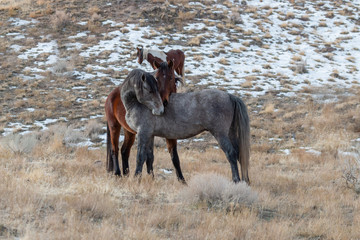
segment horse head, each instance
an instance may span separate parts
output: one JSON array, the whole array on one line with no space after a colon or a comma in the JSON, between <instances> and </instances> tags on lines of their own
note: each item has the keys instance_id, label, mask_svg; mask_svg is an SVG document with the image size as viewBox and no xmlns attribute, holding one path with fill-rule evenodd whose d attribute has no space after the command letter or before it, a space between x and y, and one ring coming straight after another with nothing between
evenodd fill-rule
<instances>
[{"instance_id":1,"label":"horse head","mask_svg":"<svg viewBox=\"0 0 360 240\"><path fill-rule=\"evenodd\" d=\"M151 110L153 115L159 115L163 114L164 110L164 106L158 90L157 83L156 79L150 74L146 73L143 73L140 79L137 79L137 81L134 85L134 88L137 100L142 104L146 106Z\"/></svg>"},{"instance_id":2,"label":"horse head","mask_svg":"<svg viewBox=\"0 0 360 240\"><path fill-rule=\"evenodd\" d=\"M143 60L143 48L141 47L142 48L137 47L137 53L138 63L141 64L142 64Z\"/></svg>"},{"instance_id":3,"label":"horse head","mask_svg":"<svg viewBox=\"0 0 360 240\"><path fill-rule=\"evenodd\" d=\"M154 64L154 68L158 70L155 73L155 77L157 80L160 96L165 106L169 100L171 93L175 93L176 91L176 85L174 69L174 64L172 60L167 61L169 62L165 62L159 63L155 61Z\"/></svg>"}]
</instances>

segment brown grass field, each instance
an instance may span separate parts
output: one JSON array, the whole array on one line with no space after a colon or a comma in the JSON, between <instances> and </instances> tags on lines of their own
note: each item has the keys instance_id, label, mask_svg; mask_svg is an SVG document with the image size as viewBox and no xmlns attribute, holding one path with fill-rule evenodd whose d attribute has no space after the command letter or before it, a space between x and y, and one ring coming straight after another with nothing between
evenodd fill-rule
<instances>
[{"instance_id":1,"label":"brown grass field","mask_svg":"<svg viewBox=\"0 0 360 240\"><path fill-rule=\"evenodd\" d=\"M156 137L155 148L154 179L144 173L140 181L132 176L135 168L136 144L130 156L130 177L117 178L105 171L106 149L99 136L104 133L105 120L103 106L107 95L114 86L109 77L101 77L101 81L76 79L63 73L80 68L90 74L96 71L90 64L96 59L82 57L76 49L71 52L60 52L58 55L71 56L70 61L58 62L52 70L45 69L40 78L25 68L34 61L47 61L48 53L40 54L27 62L8 50L15 42L0 38L0 123L0 134L4 133L11 123L18 122L29 126L30 133L21 136L24 129L13 127L13 133L5 136L0 135L0 239L267 239L312 239L360 239L360 86L357 79L343 79L352 84L351 88L331 86L314 87L309 84L293 96L280 95L277 89L255 97L250 94L241 96L248 107L251 123L250 187L243 184L232 185L229 163L213 137L207 133L200 134L203 141L190 140L179 143L178 149L184 176L189 186L178 183L164 140ZM207 8L194 13L188 0L176 1L155 0L149 1L96 1L14 0L0 0L0 29L5 33L23 31L30 37L21 40L22 52L54 37L65 44L72 41L64 37L76 35L78 31L90 31L93 35L81 40L84 49L109 36L100 34L107 31L100 22L109 19L125 23L150 24L169 34L176 29L181 31L183 22L193 20L197 15L221 18L210 10L214 1L201 1ZM250 31L238 29L239 15L233 15L230 22L216 23L204 19L208 26L215 25L220 29L232 28L243 32L249 44L257 41L255 34ZM8 18L19 18L38 21L36 26L25 29L8 24ZM306 72L301 53L293 53L294 75ZM257 83L257 66L253 67L240 88L251 88ZM163 13L160 20L151 15L153 22L144 22L149 13L145 10L156 5ZM185 44L196 47L200 45L208 32L197 33ZM189 76L187 88L192 91L207 86L196 86L202 76ZM34 122L46 119L57 119L46 131ZM226 80L223 69L229 64L227 59L219 57L220 69L218 75ZM104 73L122 79L127 73L108 68ZM89 138L95 144L90 148L76 145L80 139ZM248 7L244 12L258 19L257 7ZM279 80L283 86L288 85L291 93L291 75ZM290 11L279 15L284 21L294 18L294 13ZM349 56L349 71L357 71L354 57ZM342 70L330 70L333 79L341 77ZM165 11L166 1L180 7ZM233 50L234 54L247 50L245 45ZM341 5L342 1L319 1L318 6L325 2ZM204 58L194 50L194 59L200 61ZM269 15L278 14L276 9L265 9ZM110 52L102 51L100 58L109 58ZM220 1L224 6L231 7L232 1ZM164 40L163 45L174 43L175 39ZM305 22L310 17L304 13L300 18ZM74 26L75 22L84 21L86 25ZM111 2L116 7L109 8L107 2ZM263 68L271 69L271 62ZM24 82L22 76L31 77ZM160 21L169 22L165 27ZM121 31L126 32L128 28L122 27ZM335 14L328 10L329 17ZM273 38L268 33L264 38ZM144 19L139 20L140 11ZM331 52L323 54L332 57ZM74 131L82 127L82 132ZM224 41L222 47L229 45Z\"/></svg>"}]
</instances>

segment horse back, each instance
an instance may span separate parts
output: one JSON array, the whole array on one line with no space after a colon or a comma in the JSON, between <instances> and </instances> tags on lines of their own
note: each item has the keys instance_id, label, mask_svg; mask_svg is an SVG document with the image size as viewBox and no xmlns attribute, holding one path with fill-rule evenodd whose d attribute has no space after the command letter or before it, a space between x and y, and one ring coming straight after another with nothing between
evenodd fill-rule
<instances>
[{"instance_id":1,"label":"horse back","mask_svg":"<svg viewBox=\"0 0 360 240\"><path fill-rule=\"evenodd\" d=\"M175 68L184 63L185 57L184 53L180 50L176 49L178 50L171 50L166 53L167 57L166 61L172 60L174 61L175 67Z\"/></svg>"},{"instance_id":2,"label":"horse back","mask_svg":"<svg viewBox=\"0 0 360 240\"><path fill-rule=\"evenodd\" d=\"M228 93L219 90L213 89L207 89L207 90L185 93L178 93L170 95L170 101L167 107L171 115L175 116L177 121L197 124L201 124L204 128L208 128L223 123L229 123L232 121L233 113L233 105L231 101ZM165 113L167 111L165 108Z\"/></svg>"}]
</instances>

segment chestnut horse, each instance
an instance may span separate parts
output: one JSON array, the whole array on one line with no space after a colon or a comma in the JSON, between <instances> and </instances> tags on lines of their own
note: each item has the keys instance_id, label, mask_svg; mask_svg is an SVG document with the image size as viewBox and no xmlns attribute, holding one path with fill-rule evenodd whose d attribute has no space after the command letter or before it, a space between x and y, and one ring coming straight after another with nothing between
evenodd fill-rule
<instances>
[{"instance_id":1,"label":"chestnut horse","mask_svg":"<svg viewBox=\"0 0 360 240\"><path fill-rule=\"evenodd\" d=\"M163 62L167 62L171 59L174 63L174 68L177 74L181 76L184 82L185 80L184 71L185 71L184 67L185 57L184 53L180 50L171 50L167 52L157 50L142 48L138 48L137 46L137 52L138 64L142 64L143 60L146 59L154 69L154 62L157 62L159 64Z\"/></svg>"},{"instance_id":2,"label":"chestnut horse","mask_svg":"<svg viewBox=\"0 0 360 240\"><path fill-rule=\"evenodd\" d=\"M119 146L119 139L121 127L123 127L124 133L124 141L121 148L122 165L123 169L123 174L126 175L129 173L129 165L128 161L131 148L135 140L136 132L131 128L130 128L125 119L126 111L120 95L123 84L114 89L107 97L105 105L105 110L107 122L107 161L106 168L108 172L115 171L115 175L121 176L118 160ZM171 59L168 63L162 64L154 63L154 65L157 69L152 75L139 69L132 70L124 82L125 82L132 78L137 78L137 81L145 75L144 81L150 81L153 74L157 81L157 88L163 103L166 103L169 99L170 94L176 92L176 83L174 71L174 65ZM167 147L171 157L174 167L175 167L178 180L185 183L185 181L181 171L177 149L177 139L166 139ZM152 175L152 162L147 162L148 169L148 173Z\"/></svg>"}]
</instances>

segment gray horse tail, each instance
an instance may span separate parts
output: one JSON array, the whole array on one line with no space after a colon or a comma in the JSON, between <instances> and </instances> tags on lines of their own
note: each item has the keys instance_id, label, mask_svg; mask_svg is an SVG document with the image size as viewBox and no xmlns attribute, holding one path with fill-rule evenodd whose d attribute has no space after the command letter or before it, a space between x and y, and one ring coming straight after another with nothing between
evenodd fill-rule
<instances>
[{"instance_id":1,"label":"gray horse tail","mask_svg":"<svg viewBox=\"0 0 360 240\"><path fill-rule=\"evenodd\" d=\"M245 180L249 185L250 181L248 175L249 162L250 154L250 127L249 118L246 105L244 103L241 99L235 96L230 94L230 98L234 106L234 115L231 127L232 134L234 134L234 138L236 138L232 140L237 142L239 154L239 162L241 166L241 170L242 180Z\"/></svg>"},{"instance_id":2,"label":"gray horse tail","mask_svg":"<svg viewBox=\"0 0 360 240\"><path fill-rule=\"evenodd\" d=\"M112 145L111 144L110 130L109 129L108 122L107 124L107 134L106 139L107 147L107 151L106 166L106 170L109 172L113 171L113 164L111 152Z\"/></svg>"}]
</instances>

